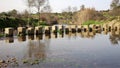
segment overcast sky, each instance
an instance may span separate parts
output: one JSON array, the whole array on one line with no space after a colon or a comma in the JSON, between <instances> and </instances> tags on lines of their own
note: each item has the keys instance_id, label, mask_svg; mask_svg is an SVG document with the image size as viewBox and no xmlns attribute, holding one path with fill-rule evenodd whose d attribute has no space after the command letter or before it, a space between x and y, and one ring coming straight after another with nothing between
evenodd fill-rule
<instances>
[{"instance_id":1,"label":"overcast sky","mask_svg":"<svg viewBox=\"0 0 120 68\"><path fill-rule=\"evenodd\" d=\"M51 8L52 6L52 11L55 12L61 12L61 11L69 6L75 7L75 6L79 9L82 4L84 4L86 8L87 7L91 7L92 8L93 7L97 10L106 10L110 8L110 4L112 0L49 0L50 2ZM0 0L0 12L4 12L9 11L13 9L15 9L21 12L25 10L27 7L25 4L25 0Z\"/></svg>"}]
</instances>

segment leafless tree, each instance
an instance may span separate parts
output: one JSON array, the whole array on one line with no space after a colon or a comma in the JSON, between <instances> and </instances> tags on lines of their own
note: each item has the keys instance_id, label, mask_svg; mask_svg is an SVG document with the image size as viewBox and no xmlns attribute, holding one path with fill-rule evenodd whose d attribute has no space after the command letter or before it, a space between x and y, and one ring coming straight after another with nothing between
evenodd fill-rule
<instances>
[{"instance_id":1,"label":"leafless tree","mask_svg":"<svg viewBox=\"0 0 120 68\"><path fill-rule=\"evenodd\" d=\"M72 7L72 11L73 13L77 11L77 7Z\"/></svg>"},{"instance_id":2,"label":"leafless tree","mask_svg":"<svg viewBox=\"0 0 120 68\"><path fill-rule=\"evenodd\" d=\"M31 12L31 8L33 5L34 0L27 0L27 5L29 9L29 12Z\"/></svg>"},{"instance_id":3,"label":"leafless tree","mask_svg":"<svg viewBox=\"0 0 120 68\"><path fill-rule=\"evenodd\" d=\"M85 5L81 5L80 8L80 10L84 10L85 9Z\"/></svg>"},{"instance_id":4,"label":"leafless tree","mask_svg":"<svg viewBox=\"0 0 120 68\"><path fill-rule=\"evenodd\" d=\"M37 10L37 12L39 16L39 21L40 19L40 11L45 4L47 0L34 0L33 3L33 8L34 6Z\"/></svg>"},{"instance_id":5,"label":"leafless tree","mask_svg":"<svg viewBox=\"0 0 120 68\"><path fill-rule=\"evenodd\" d=\"M113 9L119 6L120 6L120 2L119 4L120 1L118 0L112 0L111 6L110 4L111 9Z\"/></svg>"},{"instance_id":6,"label":"leafless tree","mask_svg":"<svg viewBox=\"0 0 120 68\"><path fill-rule=\"evenodd\" d=\"M33 5L34 0L26 0L27 5L29 10L28 11L28 15L27 13L28 17L28 23L27 21L28 25L29 27L29 25L31 14L31 9Z\"/></svg>"},{"instance_id":7,"label":"leafless tree","mask_svg":"<svg viewBox=\"0 0 120 68\"><path fill-rule=\"evenodd\" d=\"M37 11L39 22L40 20L40 13L41 9L45 6L48 1L49 0L27 0L28 6L30 9L31 7L36 9ZM48 7L48 6L47 5L47 7Z\"/></svg>"},{"instance_id":8,"label":"leafless tree","mask_svg":"<svg viewBox=\"0 0 120 68\"><path fill-rule=\"evenodd\" d=\"M45 6L41 9L41 12L46 13L50 13L52 10L48 0L47 1L47 2Z\"/></svg>"}]
</instances>

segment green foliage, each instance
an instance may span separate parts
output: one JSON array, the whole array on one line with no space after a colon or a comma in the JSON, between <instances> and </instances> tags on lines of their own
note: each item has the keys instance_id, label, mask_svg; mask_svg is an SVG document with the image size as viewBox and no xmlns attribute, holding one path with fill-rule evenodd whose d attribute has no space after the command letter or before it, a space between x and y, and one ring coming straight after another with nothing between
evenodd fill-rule
<instances>
[{"instance_id":1,"label":"green foliage","mask_svg":"<svg viewBox=\"0 0 120 68\"><path fill-rule=\"evenodd\" d=\"M111 17L110 16L108 12L103 12L103 16L107 18Z\"/></svg>"},{"instance_id":2,"label":"green foliage","mask_svg":"<svg viewBox=\"0 0 120 68\"><path fill-rule=\"evenodd\" d=\"M4 34L0 34L0 37L4 37Z\"/></svg>"},{"instance_id":3,"label":"green foliage","mask_svg":"<svg viewBox=\"0 0 120 68\"><path fill-rule=\"evenodd\" d=\"M57 33L61 34L63 33L59 30L57 30Z\"/></svg>"},{"instance_id":4,"label":"green foliage","mask_svg":"<svg viewBox=\"0 0 120 68\"><path fill-rule=\"evenodd\" d=\"M38 26L38 19L35 19L31 18L29 22L30 25L34 26Z\"/></svg>"},{"instance_id":5,"label":"green foliage","mask_svg":"<svg viewBox=\"0 0 120 68\"><path fill-rule=\"evenodd\" d=\"M39 24L43 26L47 25L45 21L40 21Z\"/></svg>"},{"instance_id":6,"label":"green foliage","mask_svg":"<svg viewBox=\"0 0 120 68\"><path fill-rule=\"evenodd\" d=\"M21 19L15 18L6 17L2 17L1 19L0 17L0 28L2 28L11 27L16 28L20 25L25 25L25 21Z\"/></svg>"},{"instance_id":7,"label":"green foliage","mask_svg":"<svg viewBox=\"0 0 120 68\"><path fill-rule=\"evenodd\" d=\"M93 21L95 20L90 20L85 22L81 25L85 25L96 24L103 24L103 22Z\"/></svg>"}]
</instances>

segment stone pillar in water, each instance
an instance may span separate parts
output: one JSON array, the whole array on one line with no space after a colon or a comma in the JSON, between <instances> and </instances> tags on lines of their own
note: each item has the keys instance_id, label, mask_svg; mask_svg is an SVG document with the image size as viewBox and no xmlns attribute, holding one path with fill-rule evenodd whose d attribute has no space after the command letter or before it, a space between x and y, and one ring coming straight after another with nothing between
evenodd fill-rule
<instances>
[{"instance_id":1,"label":"stone pillar in water","mask_svg":"<svg viewBox=\"0 0 120 68\"><path fill-rule=\"evenodd\" d=\"M71 29L71 32L74 33L76 32L76 25L70 25Z\"/></svg>"},{"instance_id":2,"label":"stone pillar in water","mask_svg":"<svg viewBox=\"0 0 120 68\"><path fill-rule=\"evenodd\" d=\"M14 29L10 27L9 28L5 28L5 36L13 36L14 32Z\"/></svg>"},{"instance_id":3,"label":"stone pillar in water","mask_svg":"<svg viewBox=\"0 0 120 68\"><path fill-rule=\"evenodd\" d=\"M82 30L82 25L77 25L77 32L81 32Z\"/></svg>"},{"instance_id":4,"label":"stone pillar in water","mask_svg":"<svg viewBox=\"0 0 120 68\"><path fill-rule=\"evenodd\" d=\"M88 25L84 25L83 28L84 33L85 32L89 31L89 29Z\"/></svg>"},{"instance_id":5,"label":"stone pillar in water","mask_svg":"<svg viewBox=\"0 0 120 68\"><path fill-rule=\"evenodd\" d=\"M34 28L32 27L28 27L27 32L28 35L34 35Z\"/></svg>"},{"instance_id":6,"label":"stone pillar in water","mask_svg":"<svg viewBox=\"0 0 120 68\"><path fill-rule=\"evenodd\" d=\"M47 35L51 34L51 30L52 30L51 26L45 26L44 31L46 35Z\"/></svg>"},{"instance_id":7,"label":"stone pillar in water","mask_svg":"<svg viewBox=\"0 0 120 68\"><path fill-rule=\"evenodd\" d=\"M19 27L17 28L18 32L18 35L21 36L25 36L26 34L26 28L24 27Z\"/></svg>"},{"instance_id":8,"label":"stone pillar in water","mask_svg":"<svg viewBox=\"0 0 120 68\"><path fill-rule=\"evenodd\" d=\"M36 35L40 35L43 34L43 27L42 26L39 26L35 27L35 33Z\"/></svg>"}]
</instances>

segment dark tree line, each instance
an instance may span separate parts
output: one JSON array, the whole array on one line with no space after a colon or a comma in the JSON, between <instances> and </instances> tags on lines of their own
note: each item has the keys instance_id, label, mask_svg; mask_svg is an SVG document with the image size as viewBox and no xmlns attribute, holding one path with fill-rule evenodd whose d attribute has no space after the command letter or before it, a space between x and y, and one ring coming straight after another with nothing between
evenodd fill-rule
<instances>
[{"instance_id":1,"label":"dark tree line","mask_svg":"<svg viewBox=\"0 0 120 68\"><path fill-rule=\"evenodd\" d=\"M7 27L11 27L15 28L19 26L23 26L26 25L26 21L22 18L20 17L23 15L18 14L16 10L11 10L13 11L5 12L0 13L0 29L6 28Z\"/></svg>"},{"instance_id":2,"label":"dark tree line","mask_svg":"<svg viewBox=\"0 0 120 68\"><path fill-rule=\"evenodd\" d=\"M0 28L4 28L9 27L17 28L18 26L22 26L26 25L25 21L21 19L16 18L4 17L2 18L0 18Z\"/></svg>"}]
</instances>

